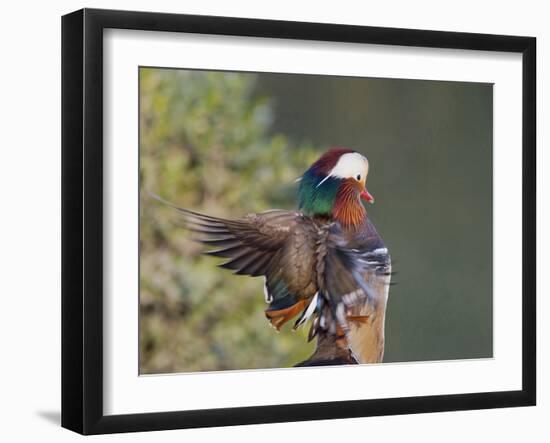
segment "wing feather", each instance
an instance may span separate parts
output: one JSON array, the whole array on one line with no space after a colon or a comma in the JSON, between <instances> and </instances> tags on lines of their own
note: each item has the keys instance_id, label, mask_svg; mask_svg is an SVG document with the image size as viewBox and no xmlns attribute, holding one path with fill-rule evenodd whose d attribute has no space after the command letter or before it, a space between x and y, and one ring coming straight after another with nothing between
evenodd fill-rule
<instances>
[{"instance_id":1,"label":"wing feather","mask_svg":"<svg viewBox=\"0 0 550 443\"><path fill-rule=\"evenodd\" d=\"M319 320L316 324L318 328L331 333L340 329L345 333L349 332L350 328L349 320L358 321L365 321L365 313L375 311L380 301L385 300L391 267L391 260L386 248L381 246L381 241L380 237L374 237L376 241L352 242L343 233L339 225L335 223L328 228L328 233L320 247L319 259L323 262L317 265L321 273L319 277L319 286L323 295L324 303L317 313Z\"/></svg>"}]
</instances>

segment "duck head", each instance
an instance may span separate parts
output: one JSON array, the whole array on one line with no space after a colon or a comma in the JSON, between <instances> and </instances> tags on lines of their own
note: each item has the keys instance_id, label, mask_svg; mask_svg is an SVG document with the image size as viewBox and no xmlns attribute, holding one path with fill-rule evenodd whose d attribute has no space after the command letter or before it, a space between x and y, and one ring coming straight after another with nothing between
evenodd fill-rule
<instances>
[{"instance_id":1,"label":"duck head","mask_svg":"<svg viewBox=\"0 0 550 443\"><path fill-rule=\"evenodd\" d=\"M325 153L305 171L301 178L298 193L299 207L306 215L317 216L326 216L335 220L345 227L357 226L365 220L366 212L361 200L371 203L375 200L366 187L366 181L369 170L369 164L367 158L361 154L348 148L332 148Z\"/></svg>"}]
</instances>

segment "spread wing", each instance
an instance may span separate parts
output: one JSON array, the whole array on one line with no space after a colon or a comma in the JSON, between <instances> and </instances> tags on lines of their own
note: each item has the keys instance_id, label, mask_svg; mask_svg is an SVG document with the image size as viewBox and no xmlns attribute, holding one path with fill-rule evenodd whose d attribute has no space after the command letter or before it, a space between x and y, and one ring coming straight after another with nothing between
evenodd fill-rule
<instances>
[{"instance_id":1,"label":"spread wing","mask_svg":"<svg viewBox=\"0 0 550 443\"><path fill-rule=\"evenodd\" d=\"M297 221L297 217L295 213L285 211L275 210L257 214L251 214L241 219L231 220L218 218L180 209L185 214L189 229L204 236L199 241L208 246L214 248L204 253L208 255L229 259L218 266L223 268L233 270L235 274L257 276L266 275L274 258L287 241Z\"/></svg>"},{"instance_id":2,"label":"spread wing","mask_svg":"<svg viewBox=\"0 0 550 443\"><path fill-rule=\"evenodd\" d=\"M232 270L238 275L261 276L265 278L265 297L269 305L266 314L274 327L278 329L289 320L301 312L307 313L316 292L315 279L315 257L317 228L313 220L297 212L274 210L248 215L239 219L230 220L207 215L174 206L164 200L158 199L173 207L185 217L187 228L199 234L199 241L209 248L204 254L228 259L220 267ZM298 320L297 325L302 320L308 317L303 315Z\"/></svg>"}]
</instances>

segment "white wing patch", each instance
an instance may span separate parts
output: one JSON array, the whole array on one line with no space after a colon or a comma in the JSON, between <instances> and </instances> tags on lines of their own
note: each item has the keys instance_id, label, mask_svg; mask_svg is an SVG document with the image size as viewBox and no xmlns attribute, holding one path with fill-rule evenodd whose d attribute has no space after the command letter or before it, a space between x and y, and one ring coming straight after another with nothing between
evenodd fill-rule
<instances>
[{"instance_id":1,"label":"white wing patch","mask_svg":"<svg viewBox=\"0 0 550 443\"><path fill-rule=\"evenodd\" d=\"M316 292L306 310L295 325L294 328L295 329L297 328L308 320L314 312L317 306L318 294L318 292Z\"/></svg>"},{"instance_id":2,"label":"white wing patch","mask_svg":"<svg viewBox=\"0 0 550 443\"><path fill-rule=\"evenodd\" d=\"M264 284L263 288L265 301L267 303L271 303L272 301L272 297L268 290L267 285L267 280L265 276L264 277Z\"/></svg>"}]
</instances>

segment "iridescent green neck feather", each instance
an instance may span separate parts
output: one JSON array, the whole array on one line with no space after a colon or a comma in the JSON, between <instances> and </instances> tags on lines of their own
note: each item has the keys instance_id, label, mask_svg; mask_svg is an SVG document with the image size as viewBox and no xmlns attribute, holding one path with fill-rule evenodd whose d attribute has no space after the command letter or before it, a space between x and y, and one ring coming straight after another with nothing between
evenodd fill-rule
<instances>
[{"instance_id":1,"label":"iridescent green neck feather","mask_svg":"<svg viewBox=\"0 0 550 443\"><path fill-rule=\"evenodd\" d=\"M325 177L310 170L302 176L298 192L299 208L307 215L331 215L333 210L339 186L339 179L327 178L319 187L319 184Z\"/></svg>"}]
</instances>

